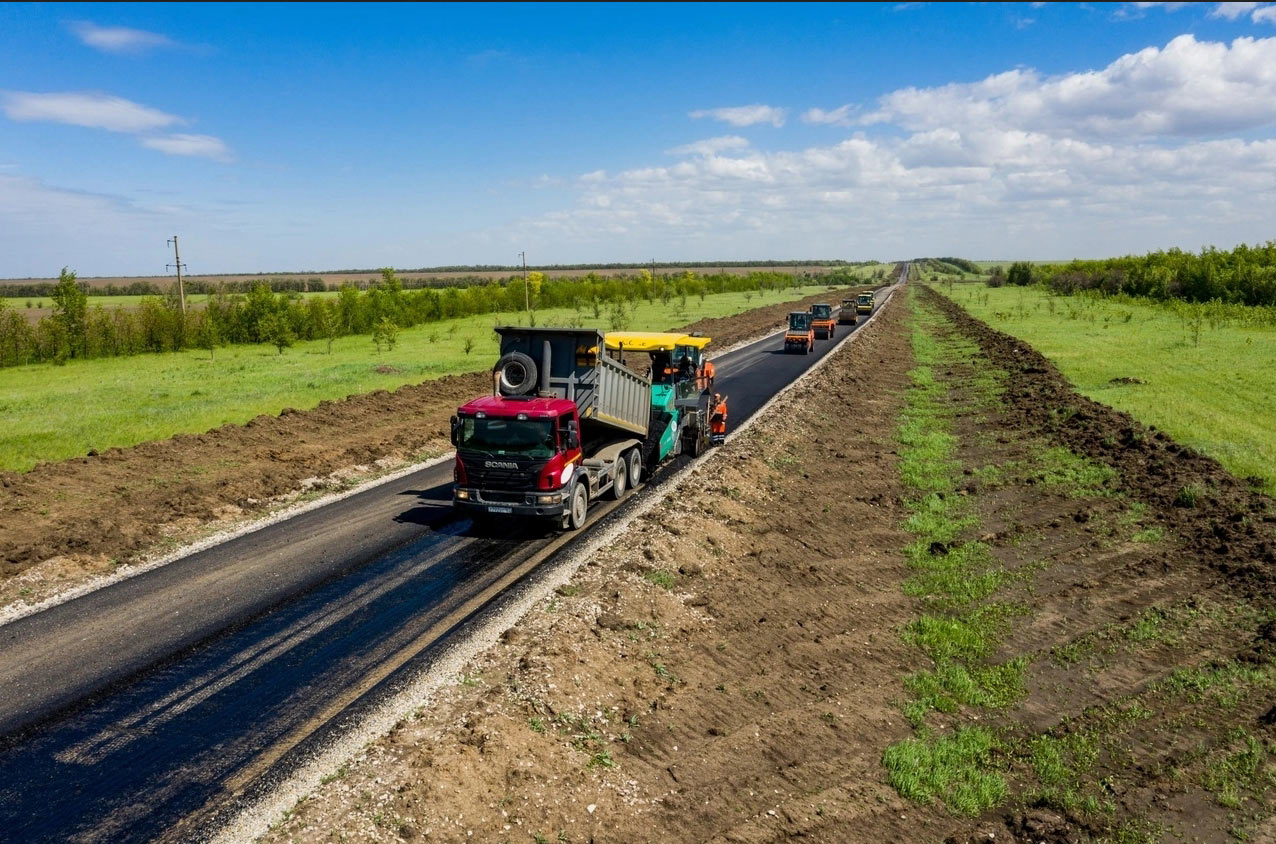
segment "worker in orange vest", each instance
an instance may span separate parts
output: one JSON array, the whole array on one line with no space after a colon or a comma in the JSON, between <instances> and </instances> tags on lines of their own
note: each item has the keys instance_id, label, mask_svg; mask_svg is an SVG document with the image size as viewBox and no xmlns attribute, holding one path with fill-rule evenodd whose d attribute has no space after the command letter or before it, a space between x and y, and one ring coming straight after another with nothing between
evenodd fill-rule
<instances>
[{"instance_id":1,"label":"worker in orange vest","mask_svg":"<svg viewBox=\"0 0 1276 844\"><path fill-rule=\"evenodd\" d=\"M727 418L727 398L719 393L715 393L713 397L713 406L710 419L711 442L715 445L720 445L725 441Z\"/></svg>"}]
</instances>

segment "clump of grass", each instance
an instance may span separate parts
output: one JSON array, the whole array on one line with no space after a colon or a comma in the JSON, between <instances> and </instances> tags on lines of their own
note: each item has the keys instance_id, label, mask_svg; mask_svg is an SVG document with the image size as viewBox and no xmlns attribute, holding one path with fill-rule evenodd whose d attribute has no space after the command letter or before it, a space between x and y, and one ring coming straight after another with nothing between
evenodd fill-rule
<instances>
[{"instance_id":1,"label":"clump of grass","mask_svg":"<svg viewBox=\"0 0 1276 844\"><path fill-rule=\"evenodd\" d=\"M672 590L676 582L676 575L669 571L664 569L658 569L650 571L644 572L643 577L650 582L667 590Z\"/></svg>"},{"instance_id":2,"label":"clump of grass","mask_svg":"<svg viewBox=\"0 0 1276 844\"><path fill-rule=\"evenodd\" d=\"M1242 746L1238 751L1226 754L1209 764L1205 772L1203 783L1214 794L1219 805L1232 809L1240 809L1247 794L1258 794L1276 785L1276 776L1266 764L1269 756L1269 749L1265 744L1241 728L1235 728L1231 733L1232 742L1239 741Z\"/></svg>"},{"instance_id":3,"label":"clump of grass","mask_svg":"<svg viewBox=\"0 0 1276 844\"><path fill-rule=\"evenodd\" d=\"M1180 488L1173 502L1175 506L1182 508L1195 508L1199 499L1204 495L1198 485L1190 484Z\"/></svg>"},{"instance_id":4,"label":"clump of grass","mask_svg":"<svg viewBox=\"0 0 1276 844\"><path fill-rule=\"evenodd\" d=\"M1064 447L1047 449L1039 458L1040 470L1039 479L1044 485L1064 488L1072 497L1087 498L1112 496L1118 493L1115 484L1117 472L1110 467L1081 456Z\"/></svg>"},{"instance_id":5,"label":"clump of grass","mask_svg":"<svg viewBox=\"0 0 1276 844\"><path fill-rule=\"evenodd\" d=\"M891 784L902 796L917 803L928 804L939 798L953 814L974 817L1002 801L1007 793L1006 780L992 765L993 749L999 745L992 732L982 728L963 728L948 736L928 736L904 740L888 747L882 757Z\"/></svg>"}]
</instances>

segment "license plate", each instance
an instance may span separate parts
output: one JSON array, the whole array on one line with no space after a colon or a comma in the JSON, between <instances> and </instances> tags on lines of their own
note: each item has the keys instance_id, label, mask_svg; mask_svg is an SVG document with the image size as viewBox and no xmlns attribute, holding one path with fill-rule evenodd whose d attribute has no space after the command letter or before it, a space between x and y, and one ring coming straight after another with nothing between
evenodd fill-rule
<instances>
[{"instance_id":1,"label":"license plate","mask_svg":"<svg viewBox=\"0 0 1276 844\"><path fill-rule=\"evenodd\" d=\"M496 506L488 506L487 512L491 513L508 514L512 513L512 507Z\"/></svg>"}]
</instances>

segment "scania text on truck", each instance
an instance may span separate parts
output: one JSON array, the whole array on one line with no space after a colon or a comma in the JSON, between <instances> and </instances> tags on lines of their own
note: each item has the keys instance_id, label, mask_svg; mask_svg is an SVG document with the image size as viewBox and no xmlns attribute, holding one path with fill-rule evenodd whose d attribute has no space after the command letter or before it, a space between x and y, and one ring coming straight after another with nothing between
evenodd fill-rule
<instances>
[{"instance_id":1,"label":"scania text on truck","mask_svg":"<svg viewBox=\"0 0 1276 844\"><path fill-rule=\"evenodd\" d=\"M609 353L604 335L597 329L498 327L501 354L493 370L493 393L460 406L452 421L452 441L456 447L453 505L480 520L504 517L543 517L576 531L585 525L590 504L605 495L619 500L648 473L686 448L697 454L708 444L708 400L703 351L710 338L671 334L663 344L651 343L652 379L627 368ZM623 354L623 341L613 344Z\"/></svg>"}]
</instances>

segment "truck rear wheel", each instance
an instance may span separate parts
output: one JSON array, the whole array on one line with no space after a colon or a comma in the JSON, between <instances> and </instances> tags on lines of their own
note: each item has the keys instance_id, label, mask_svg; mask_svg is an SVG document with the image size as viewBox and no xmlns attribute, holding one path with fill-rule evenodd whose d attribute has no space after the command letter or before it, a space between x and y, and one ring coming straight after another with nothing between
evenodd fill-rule
<instances>
[{"instance_id":1,"label":"truck rear wheel","mask_svg":"<svg viewBox=\"0 0 1276 844\"><path fill-rule=\"evenodd\" d=\"M618 501L623 499L629 491L628 478L628 464L627 455L622 455L618 458L615 470L615 475L612 486L610 490L610 497Z\"/></svg>"},{"instance_id":2,"label":"truck rear wheel","mask_svg":"<svg viewBox=\"0 0 1276 844\"><path fill-rule=\"evenodd\" d=\"M628 481L631 488L636 488L641 479L642 471L642 457L639 449L635 448L628 451Z\"/></svg>"},{"instance_id":3,"label":"truck rear wheel","mask_svg":"<svg viewBox=\"0 0 1276 844\"><path fill-rule=\"evenodd\" d=\"M585 524L588 511L588 492L583 484L577 483L573 488L570 499L569 510L564 519L564 528L574 531L580 530Z\"/></svg>"}]
</instances>

